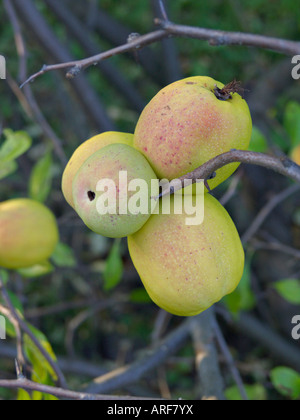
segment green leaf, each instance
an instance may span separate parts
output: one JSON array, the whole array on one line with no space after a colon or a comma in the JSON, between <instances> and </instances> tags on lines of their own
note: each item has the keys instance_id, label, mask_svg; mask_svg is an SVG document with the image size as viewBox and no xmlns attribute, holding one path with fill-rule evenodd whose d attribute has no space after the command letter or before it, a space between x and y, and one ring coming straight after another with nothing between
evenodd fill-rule
<instances>
[{"instance_id":1,"label":"green leaf","mask_svg":"<svg viewBox=\"0 0 300 420\"><path fill-rule=\"evenodd\" d=\"M43 399L43 393L42 393L38 391L33 391L32 394L32 400L35 401L42 401Z\"/></svg>"},{"instance_id":2,"label":"green leaf","mask_svg":"<svg viewBox=\"0 0 300 420\"><path fill-rule=\"evenodd\" d=\"M23 131L19 131L15 132L10 129L4 129L3 132L6 138L4 142L0 147L0 160L1 164L10 161L14 160L23 154L31 147L32 143L32 139L27 133Z\"/></svg>"},{"instance_id":3,"label":"green leaf","mask_svg":"<svg viewBox=\"0 0 300 420\"><path fill-rule=\"evenodd\" d=\"M300 304L300 280L294 279L284 279L286 280L279 281L275 283L273 287L274 287L279 294L286 300L291 303L296 305Z\"/></svg>"},{"instance_id":4,"label":"green leaf","mask_svg":"<svg viewBox=\"0 0 300 420\"><path fill-rule=\"evenodd\" d=\"M41 202L45 202L51 190L52 182L52 154L49 152L41 159L36 163L31 173L29 184L29 196L33 199Z\"/></svg>"},{"instance_id":5,"label":"green leaf","mask_svg":"<svg viewBox=\"0 0 300 420\"><path fill-rule=\"evenodd\" d=\"M44 400L47 401L58 401L60 400L56 397L52 395L48 394L43 394Z\"/></svg>"},{"instance_id":6,"label":"green leaf","mask_svg":"<svg viewBox=\"0 0 300 420\"><path fill-rule=\"evenodd\" d=\"M285 367L279 367L271 370L271 380L273 385L280 394L295 400L300 398L300 376L297 372L292 369Z\"/></svg>"},{"instance_id":7,"label":"green leaf","mask_svg":"<svg viewBox=\"0 0 300 420\"><path fill-rule=\"evenodd\" d=\"M56 266L61 267L75 267L77 263L74 254L73 250L67 245L60 242L59 242L56 247L51 257L51 258Z\"/></svg>"},{"instance_id":8,"label":"green leaf","mask_svg":"<svg viewBox=\"0 0 300 420\"><path fill-rule=\"evenodd\" d=\"M116 240L113 245L109 255L107 259L103 275L104 281L104 291L108 291L116 287L120 282L122 278L123 270L123 264L122 259L120 253L120 240Z\"/></svg>"},{"instance_id":9,"label":"green leaf","mask_svg":"<svg viewBox=\"0 0 300 420\"><path fill-rule=\"evenodd\" d=\"M229 295L224 297L223 301L230 311L234 314L238 314L242 310L246 311L250 310L254 308L256 302L254 293L252 292L251 285L251 262L252 258L249 257L246 261L243 275L240 283L235 291Z\"/></svg>"},{"instance_id":10,"label":"green leaf","mask_svg":"<svg viewBox=\"0 0 300 420\"><path fill-rule=\"evenodd\" d=\"M144 288L137 288L130 293L130 301L136 303L149 303L151 302L151 298L149 296L147 292Z\"/></svg>"},{"instance_id":11,"label":"green leaf","mask_svg":"<svg viewBox=\"0 0 300 420\"><path fill-rule=\"evenodd\" d=\"M22 389L18 389L18 391L17 400L22 401L30 401L32 400L30 394L26 391Z\"/></svg>"},{"instance_id":12,"label":"green leaf","mask_svg":"<svg viewBox=\"0 0 300 420\"><path fill-rule=\"evenodd\" d=\"M291 139L292 147L294 147L300 144L300 105L298 102L292 101L287 104L285 111L284 118L284 126Z\"/></svg>"},{"instance_id":13,"label":"green leaf","mask_svg":"<svg viewBox=\"0 0 300 420\"><path fill-rule=\"evenodd\" d=\"M23 305L22 304L18 297L12 292L11 291L7 291L7 293L11 302L15 309L18 313L20 315L23 317L24 311Z\"/></svg>"},{"instance_id":14,"label":"green leaf","mask_svg":"<svg viewBox=\"0 0 300 420\"><path fill-rule=\"evenodd\" d=\"M246 385L244 386L246 393L247 396L250 401L262 401L267 400L267 396L265 388L261 385L260 384L257 384L253 385ZM225 393L226 399L230 401L242 401L243 399L240 392L239 388L237 386L233 386L229 388L225 391Z\"/></svg>"},{"instance_id":15,"label":"green leaf","mask_svg":"<svg viewBox=\"0 0 300 420\"><path fill-rule=\"evenodd\" d=\"M54 267L49 261L45 261L43 262L27 268L19 269L17 271L22 277L27 278L35 278L47 275L54 271Z\"/></svg>"},{"instance_id":16,"label":"green leaf","mask_svg":"<svg viewBox=\"0 0 300 420\"><path fill-rule=\"evenodd\" d=\"M253 126L251 142L250 143L249 150L252 151L256 152L265 153L266 152L268 148L268 144L266 139L262 132L257 128L258 127Z\"/></svg>"},{"instance_id":17,"label":"green leaf","mask_svg":"<svg viewBox=\"0 0 300 420\"><path fill-rule=\"evenodd\" d=\"M7 271L2 269L0 269L0 279L5 286L9 280L9 275Z\"/></svg>"},{"instance_id":18,"label":"green leaf","mask_svg":"<svg viewBox=\"0 0 300 420\"><path fill-rule=\"evenodd\" d=\"M13 160L11 161L4 162L2 163L1 161L0 168L0 180L14 173L18 168L17 162Z\"/></svg>"},{"instance_id":19,"label":"green leaf","mask_svg":"<svg viewBox=\"0 0 300 420\"><path fill-rule=\"evenodd\" d=\"M291 144L289 144L286 140L286 138L280 133L282 132L277 131L273 128L270 128L271 140L274 145L278 146L281 150L287 154L290 152Z\"/></svg>"},{"instance_id":20,"label":"green leaf","mask_svg":"<svg viewBox=\"0 0 300 420\"><path fill-rule=\"evenodd\" d=\"M24 334L23 345L24 351L28 359L31 363L33 367L34 374L35 376L31 379L41 383L46 383L48 380L48 373L55 382L57 380L57 376L48 362L38 349L28 334ZM31 331L44 349L45 349L54 362L56 361L56 357L54 353L50 344L44 334L31 325L27 324Z\"/></svg>"}]
</instances>

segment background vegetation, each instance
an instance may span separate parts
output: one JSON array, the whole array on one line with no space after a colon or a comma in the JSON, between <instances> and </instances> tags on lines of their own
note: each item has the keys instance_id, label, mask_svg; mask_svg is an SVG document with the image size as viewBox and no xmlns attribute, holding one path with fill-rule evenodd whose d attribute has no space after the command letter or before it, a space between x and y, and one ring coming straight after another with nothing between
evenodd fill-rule
<instances>
[{"instance_id":1,"label":"background vegetation","mask_svg":"<svg viewBox=\"0 0 300 420\"><path fill-rule=\"evenodd\" d=\"M182 319L166 315L150 302L128 255L126 240L113 241L92 233L82 223L63 198L60 185L65 162L83 141L102 131L110 129L133 132L142 107L165 85L179 78L197 75L208 75L226 84L235 78L243 82L255 125L252 150L275 154L289 154L300 142L300 84L291 78L291 58L269 51L238 46L214 47L198 40L174 39L155 44L137 52L117 56L90 69L73 81L66 80L64 72L52 72L44 75L30 85L39 110L33 114L30 101L19 88L22 72L14 41L14 31L2 2L0 8L0 53L7 58L8 75L6 83L1 81L0 127L2 132L0 147L9 140L25 146L9 162L0 166L0 200L29 196L44 202L55 213L59 225L61 242L47 266L16 272L1 272L15 307L35 329L34 333L58 359L70 388L79 390L96 376L144 358L146 349L151 349L181 324ZM216 307L216 316L250 399L300 398L300 356L299 342L291 339L292 317L300 312L299 280L300 270L300 196L289 180L261 168L242 165L233 177L213 192L216 197L223 200L244 239L247 261L244 277L239 290ZM44 64L79 59L126 42L128 35L134 32L143 34L152 31L156 2L129 0L120 2L108 0L59 1L59 12L51 6L51 1L36 0L31 2L45 21L52 37L44 37L45 27L31 14L31 19L24 15L19 1L12 1L16 8L27 48L27 75L34 73ZM295 40L300 38L300 10L296 2L291 0L212 1L173 0L167 2L170 19L177 23L224 30L248 32ZM192 333L191 339L181 338L180 349L138 380L110 391L143 396L192 399L201 397L201 382L195 361L197 341ZM55 375L28 338L24 342L29 362L27 375L41 384L55 384ZM0 342L0 378L15 378L15 339L12 327L9 340ZM228 399L241 399L223 348L219 353L219 361ZM2 399L49 398L46 394L18 392L0 389ZM257 215L261 216L259 226L252 228ZM273 208L265 207L270 202L279 205ZM44 121L36 117L43 113ZM78 33L73 29L74 20Z\"/></svg>"}]
</instances>

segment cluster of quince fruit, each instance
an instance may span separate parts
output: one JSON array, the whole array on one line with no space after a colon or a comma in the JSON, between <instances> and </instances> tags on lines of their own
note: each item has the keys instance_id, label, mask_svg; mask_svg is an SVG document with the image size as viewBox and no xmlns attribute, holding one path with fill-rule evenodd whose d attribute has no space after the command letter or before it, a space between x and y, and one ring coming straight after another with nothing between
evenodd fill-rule
<instances>
[{"instance_id":1,"label":"cluster of quince fruit","mask_svg":"<svg viewBox=\"0 0 300 420\"><path fill-rule=\"evenodd\" d=\"M140 115L134 134L115 132L105 132L83 143L74 153L65 170L62 181L62 189L67 202L73 207L84 222L92 231L111 238L128 237L129 251L133 262L149 295L157 305L175 315L188 316L199 314L234 290L240 282L244 268L244 251L235 225L222 205L205 190L204 199L204 222L193 226L186 224L186 213L177 214L172 206L169 215L154 211L153 201L159 197L159 180L166 179L170 181L186 174L218 155L233 149L247 149L251 140L252 122L247 103L238 92L235 82L225 86L209 77L198 76L181 80L164 88L153 98ZM238 164L234 163L220 169L204 184L211 190L228 178L237 169ZM123 211L132 199L137 206L136 189L127 186L136 180L142 180L148 188L140 188L137 200L146 204L147 211ZM126 173L126 182L119 176ZM194 190L189 190L190 195L196 194ZM174 203L174 194L170 199Z\"/></svg>"}]
</instances>

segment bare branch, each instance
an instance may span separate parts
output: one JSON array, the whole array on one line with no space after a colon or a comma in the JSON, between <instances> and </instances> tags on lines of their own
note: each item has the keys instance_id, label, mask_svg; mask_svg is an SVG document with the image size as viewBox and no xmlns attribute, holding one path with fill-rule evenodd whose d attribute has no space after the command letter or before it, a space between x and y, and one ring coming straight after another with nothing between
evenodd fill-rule
<instances>
[{"instance_id":1,"label":"bare branch","mask_svg":"<svg viewBox=\"0 0 300 420\"><path fill-rule=\"evenodd\" d=\"M299 371L300 371L300 366L299 347L295 344L291 343L291 340L287 340L281 336L268 325L263 323L253 316L246 313L241 313L236 321L233 320L234 325L243 335L251 337L256 344L260 344L270 352L279 362L287 365Z\"/></svg>"},{"instance_id":2,"label":"bare branch","mask_svg":"<svg viewBox=\"0 0 300 420\"><path fill-rule=\"evenodd\" d=\"M255 249L256 250L265 250L277 252L284 253L298 260L300 260L300 250L286 245L277 241L275 242L276 241L265 242L257 240L253 240L252 239L251 244Z\"/></svg>"},{"instance_id":3,"label":"bare branch","mask_svg":"<svg viewBox=\"0 0 300 420\"><path fill-rule=\"evenodd\" d=\"M123 45L87 58L82 60L77 60L51 65L43 65L41 70L29 77L19 88L22 88L28 83L32 82L42 75L51 71L65 69L70 69L76 67L81 70L85 69L102 61L117 55L128 52L132 51L139 47L148 45L153 43L159 41L168 36L164 30L158 30L145 35L143 35L137 39L134 40Z\"/></svg>"},{"instance_id":4,"label":"bare branch","mask_svg":"<svg viewBox=\"0 0 300 420\"><path fill-rule=\"evenodd\" d=\"M233 177L231 181L227 191L226 192L221 198L219 201L224 207L232 198L236 194L240 181L240 173L239 173L234 176Z\"/></svg>"},{"instance_id":5,"label":"bare branch","mask_svg":"<svg viewBox=\"0 0 300 420\"><path fill-rule=\"evenodd\" d=\"M0 380L0 388L15 389L22 389L28 391L36 391L47 394L51 395L58 398L70 400L106 400L119 401L126 400L124 401L133 400L146 400L149 398L144 398L132 396L125 396L103 395L97 395L85 393L78 392L60 388L50 386L36 383L25 378L20 377L20 379L12 380Z\"/></svg>"},{"instance_id":6,"label":"bare branch","mask_svg":"<svg viewBox=\"0 0 300 420\"><path fill-rule=\"evenodd\" d=\"M199 382L200 397L203 399L210 399L225 400L224 391L224 384L218 361L218 356L214 340L214 308L209 308L198 317L192 317L190 325L190 331L193 339L196 357L195 356L195 361Z\"/></svg>"},{"instance_id":7,"label":"bare branch","mask_svg":"<svg viewBox=\"0 0 300 420\"><path fill-rule=\"evenodd\" d=\"M225 358L230 370L233 377L238 387L243 400L247 401L248 399L244 385L242 379L238 370L235 364L235 362L233 358L226 342L223 335L220 327L215 317L214 316L213 323L214 330L216 337L217 341L222 352Z\"/></svg>"},{"instance_id":8,"label":"bare branch","mask_svg":"<svg viewBox=\"0 0 300 420\"><path fill-rule=\"evenodd\" d=\"M263 207L247 230L242 237L242 241L244 244L248 243L262 225L267 218L274 209L293 194L300 191L300 185L296 184L286 189L280 193L276 195Z\"/></svg>"},{"instance_id":9,"label":"bare branch","mask_svg":"<svg viewBox=\"0 0 300 420\"><path fill-rule=\"evenodd\" d=\"M233 45L253 47L270 50L287 55L293 56L299 54L300 54L300 42L281 39L273 37L252 34L248 33L223 31L181 25L177 25L167 21L157 20L156 22L161 25L169 35L185 37L208 41L211 46L228 46Z\"/></svg>"},{"instance_id":10,"label":"bare branch","mask_svg":"<svg viewBox=\"0 0 300 420\"><path fill-rule=\"evenodd\" d=\"M161 15L164 20L165 21L169 21L166 9L164 2L164 0L154 0L158 2L159 7Z\"/></svg>"},{"instance_id":11,"label":"bare branch","mask_svg":"<svg viewBox=\"0 0 300 420\"><path fill-rule=\"evenodd\" d=\"M236 163L236 162L260 166L274 171L292 179L300 184L300 166L295 163L288 158L287 157L279 158L260 153L241 150L233 150L217 156L193 171L179 178L182 183L182 188L184 185L184 180L192 180L192 184L200 180L207 180L215 172L219 169L231 163ZM159 197L162 197L170 193L170 190L167 186L162 192ZM180 184L174 188L174 192L178 191Z\"/></svg>"},{"instance_id":12,"label":"bare branch","mask_svg":"<svg viewBox=\"0 0 300 420\"><path fill-rule=\"evenodd\" d=\"M162 40L161 57L160 61L161 63L161 69L165 74L165 78L167 85L178 80L183 78L182 74L178 52L174 39L169 37ZM167 9L164 0L151 0L152 7L154 16L160 18L161 18L165 21L169 21L167 13Z\"/></svg>"},{"instance_id":13,"label":"bare branch","mask_svg":"<svg viewBox=\"0 0 300 420\"><path fill-rule=\"evenodd\" d=\"M135 383L158 366L162 365L166 359L184 345L189 336L191 319L187 319L176 329L165 338L155 349L148 352L144 357L130 365L126 365L107 374L95 379L91 385L87 388L87 392L97 393L110 392L114 390L119 389L133 383Z\"/></svg>"},{"instance_id":14,"label":"bare branch","mask_svg":"<svg viewBox=\"0 0 300 420\"><path fill-rule=\"evenodd\" d=\"M176 37L184 37L208 41L210 45L214 46L235 45L261 48L292 56L300 54L300 43L293 41L259 35L237 32L222 31L175 24L167 20L164 5L160 2L161 11L164 15L164 19L155 18L155 23L162 28L158 30L141 36L137 39L102 53L84 59L51 65L44 65L39 72L35 73L22 84L21 89L28 83L33 81L40 76L48 72L55 70L76 68L82 70L114 56L120 54L133 51L137 48L141 48L145 46L162 40L171 36Z\"/></svg>"}]
</instances>

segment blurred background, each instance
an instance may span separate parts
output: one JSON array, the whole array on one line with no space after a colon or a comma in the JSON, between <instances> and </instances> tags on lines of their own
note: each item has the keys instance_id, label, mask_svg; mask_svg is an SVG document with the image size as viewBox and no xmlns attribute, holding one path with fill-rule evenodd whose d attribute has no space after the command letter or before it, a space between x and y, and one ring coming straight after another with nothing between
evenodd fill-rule
<instances>
[{"instance_id":1,"label":"blurred background","mask_svg":"<svg viewBox=\"0 0 300 420\"><path fill-rule=\"evenodd\" d=\"M90 232L64 200L61 190L61 178L66 162L81 143L96 134L109 130L133 132L140 113L149 100L164 86L183 77L207 75L226 84L234 79L242 81L255 125L251 149L280 156L284 154L296 158L295 151L300 144L300 84L291 77L291 58L274 52L240 46L211 46L206 42L185 38L168 39L134 52L116 56L87 70L73 80L66 79L64 70L44 74L23 90L19 89L20 84L44 65L84 58L125 43L131 33L145 34L155 29L154 17L160 16L156 1L68 0L11 0L26 44L25 60L20 59L16 48L12 21L4 2L0 3L0 52L7 60L7 81L1 80L0 131L0 146L9 135L29 136L33 143L28 151L17 159L13 167L0 169L0 201L18 197L30 197L42 201L55 213L59 225L61 242L49 264L40 271L3 272L15 303L28 321L44 334L61 363L71 388L77 389L98 375L134 361L181 323L182 319L166 315L150 301L129 258L126 240L113 241ZM247 261L244 277L239 289L216 308L217 318L251 399L285 399L293 396L277 386L270 373L280 365L300 372L292 352L300 349L299 342L291 338L291 318L300 313L299 280L300 270L300 194L291 181L263 168L242 165L232 177L212 192L228 209L244 241ZM170 21L180 24L230 31L240 31L299 41L300 31L300 10L296 1L236 0L212 0L206 3L187 0L166 1ZM200 397L193 340L186 340L179 351L135 384L118 390L136 395L194 399ZM0 341L0 378L14 378L15 340ZM241 398L221 354L220 363L228 399ZM16 399L16 391L0 390L0 398ZM274 347L285 344L284 350L273 353ZM35 399L46 398L41 393Z\"/></svg>"}]
</instances>

